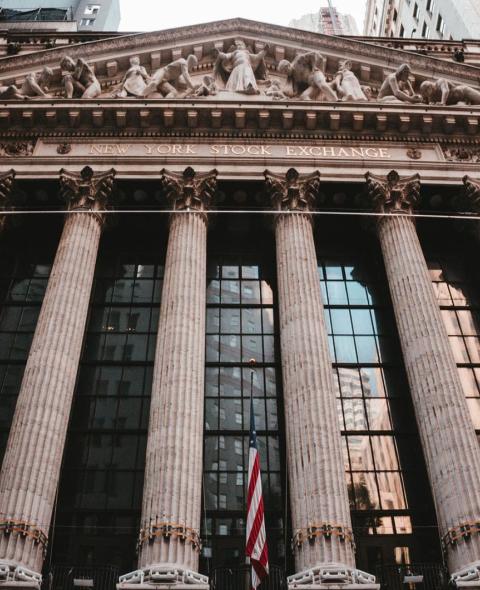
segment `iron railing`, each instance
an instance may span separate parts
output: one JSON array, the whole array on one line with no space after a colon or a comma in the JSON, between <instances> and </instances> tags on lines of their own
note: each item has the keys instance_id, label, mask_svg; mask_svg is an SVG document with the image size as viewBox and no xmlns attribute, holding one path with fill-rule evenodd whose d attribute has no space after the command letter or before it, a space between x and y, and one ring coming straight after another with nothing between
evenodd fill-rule
<instances>
[{"instance_id":1,"label":"iron railing","mask_svg":"<svg viewBox=\"0 0 480 590\"><path fill-rule=\"evenodd\" d=\"M210 575L210 590L247 590L251 587L249 583L251 567L247 565L236 567L219 567L214 569ZM287 590L287 585L284 571L280 566L269 565L269 574L259 587L259 590Z\"/></svg>"},{"instance_id":2,"label":"iron railing","mask_svg":"<svg viewBox=\"0 0 480 590\"><path fill-rule=\"evenodd\" d=\"M377 580L381 585L382 590L446 590L449 586L449 579L448 574L443 565L435 563L421 563L417 564L405 565L377 566Z\"/></svg>"},{"instance_id":3,"label":"iron railing","mask_svg":"<svg viewBox=\"0 0 480 590\"><path fill-rule=\"evenodd\" d=\"M49 572L45 574L43 579L42 590L115 590L120 573L119 568L110 565L102 566L90 566L53 565Z\"/></svg>"}]
</instances>

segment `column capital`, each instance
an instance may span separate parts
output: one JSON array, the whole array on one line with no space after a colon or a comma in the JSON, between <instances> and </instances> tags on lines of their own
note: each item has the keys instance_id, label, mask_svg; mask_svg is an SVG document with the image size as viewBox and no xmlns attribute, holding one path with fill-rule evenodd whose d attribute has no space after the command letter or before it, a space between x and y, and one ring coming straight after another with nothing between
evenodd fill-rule
<instances>
[{"instance_id":1,"label":"column capital","mask_svg":"<svg viewBox=\"0 0 480 590\"><path fill-rule=\"evenodd\" d=\"M61 195L67 204L69 211L89 211L93 213L99 214L106 210L108 199L112 191L114 179L116 173L113 168L105 172L95 173L92 168L86 166L79 172L72 172L61 168L60 175ZM99 216L103 221L103 216Z\"/></svg>"},{"instance_id":2,"label":"column capital","mask_svg":"<svg viewBox=\"0 0 480 590\"><path fill-rule=\"evenodd\" d=\"M9 200L12 190L15 177L15 171L12 169L0 175L0 232L4 229L7 215L1 213L1 211L9 204Z\"/></svg>"},{"instance_id":3,"label":"column capital","mask_svg":"<svg viewBox=\"0 0 480 590\"><path fill-rule=\"evenodd\" d=\"M414 207L418 204L420 196L420 176L416 174L412 176L401 178L394 169L385 177L378 176L367 172L365 176L366 180L368 193L372 200L373 207L378 213L395 214L412 214Z\"/></svg>"},{"instance_id":4,"label":"column capital","mask_svg":"<svg viewBox=\"0 0 480 590\"><path fill-rule=\"evenodd\" d=\"M188 167L182 172L172 172L165 169L161 170L160 182L166 194L166 198L174 211L190 211L202 213L209 210L217 187L217 178L218 172L214 169L208 172L202 173L197 173L192 167Z\"/></svg>"},{"instance_id":5,"label":"column capital","mask_svg":"<svg viewBox=\"0 0 480 590\"><path fill-rule=\"evenodd\" d=\"M310 212L313 208L315 200L320 184L320 174L317 170L313 174L305 175L300 175L296 169L290 168L285 175L277 174L265 170L264 175L268 192L270 193L273 207L279 211L283 211Z\"/></svg>"},{"instance_id":6,"label":"column capital","mask_svg":"<svg viewBox=\"0 0 480 590\"><path fill-rule=\"evenodd\" d=\"M467 175L465 175L462 180L465 188L465 194L466 200L468 204L475 213L480 213L480 180L477 180Z\"/></svg>"}]
</instances>

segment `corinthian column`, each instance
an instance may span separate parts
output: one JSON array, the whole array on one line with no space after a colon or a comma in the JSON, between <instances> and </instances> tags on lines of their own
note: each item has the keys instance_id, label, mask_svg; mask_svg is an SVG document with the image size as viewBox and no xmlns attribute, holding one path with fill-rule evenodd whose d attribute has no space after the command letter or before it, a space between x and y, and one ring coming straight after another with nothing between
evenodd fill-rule
<instances>
[{"instance_id":1,"label":"corinthian column","mask_svg":"<svg viewBox=\"0 0 480 590\"><path fill-rule=\"evenodd\" d=\"M51 273L27 362L0 476L0 571L3 566L5 577L16 582L32 581L38 585L40 581L48 534L59 478L59 474L82 344L98 248L103 222L102 213L113 184L114 170L97 175L87 166L79 174L61 171L60 179L63 195L67 201L69 210Z\"/></svg>"},{"instance_id":2,"label":"corinthian column","mask_svg":"<svg viewBox=\"0 0 480 590\"><path fill-rule=\"evenodd\" d=\"M354 550L350 515L332 366L330 357L313 234L311 212L320 183L319 172L301 178L295 169L290 169L285 176L265 172L267 187L271 195L273 206L278 212L275 227L282 366L289 482L296 569L301 572L289 578L289 584L313 584L318 587L329 582L340 582L348 584L367 583L376 588L374 577L355 570Z\"/></svg>"},{"instance_id":3,"label":"corinthian column","mask_svg":"<svg viewBox=\"0 0 480 590\"><path fill-rule=\"evenodd\" d=\"M162 171L161 181L172 209L176 211L171 217L154 367L142 510L142 527L139 538L139 571L122 577L119 583L140 582L166 582L179 585L195 583L208 589L208 578L197 573L200 548L199 530L201 522L203 434L206 286L207 212L216 187L216 171L197 175L192 168L187 168L182 174Z\"/></svg>"},{"instance_id":4,"label":"corinthian column","mask_svg":"<svg viewBox=\"0 0 480 590\"><path fill-rule=\"evenodd\" d=\"M407 374L436 508L441 538L453 578L458 581L466 576L480 584L480 453L471 418L469 414L456 365L433 289L412 216L413 208L418 201L420 190L419 175L402 179L393 170L385 179L367 174L367 187L377 211L384 214L379 220L377 226Z\"/></svg>"}]
</instances>

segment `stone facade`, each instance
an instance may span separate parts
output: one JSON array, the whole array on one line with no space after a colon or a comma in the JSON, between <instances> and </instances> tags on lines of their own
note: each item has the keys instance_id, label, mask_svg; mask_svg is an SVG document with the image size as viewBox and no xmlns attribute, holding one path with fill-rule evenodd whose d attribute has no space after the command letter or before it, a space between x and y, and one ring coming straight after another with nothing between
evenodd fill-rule
<instances>
[{"instance_id":1,"label":"stone facade","mask_svg":"<svg viewBox=\"0 0 480 590\"><path fill-rule=\"evenodd\" d=\"M374 571L364 572L358 565L347 487L327 325L318 272L314 228L318 217L329 214L374 217L383 259L437 518L440 537L454 584L480 588L480 453L458 373L415 227L414 213L436 218L477 216L480 92L474 67L403 53L394 48L238 20L162 32L125 36L7 58L0 76L0 186L2 230L11 232L29 181L50 187L59 180L67 215L24 374L0 478L0 586L39 586L46 554L102 228L113 217L111 202L120 214L135 214L124 206L132 194L139 212L147 186L155 186L155 205L142 211L171 215L153 372L137 569L120 577L121 589L155 584L204 589L209 583L198 562L201 551L202 502L206 502L202 468L204 418L207 249L210 219L221 225L221 212L273 219L277 270L280 350L286 434L286 463L295 565L289 572L289 587L378 588ZM237 187L232 203L224 206L224 183ZM356 190L350 201L344 191ZM380 527L374 516L370 528ZM405 518L401 510L391 518Z\"/></svg>"}]
</instances>

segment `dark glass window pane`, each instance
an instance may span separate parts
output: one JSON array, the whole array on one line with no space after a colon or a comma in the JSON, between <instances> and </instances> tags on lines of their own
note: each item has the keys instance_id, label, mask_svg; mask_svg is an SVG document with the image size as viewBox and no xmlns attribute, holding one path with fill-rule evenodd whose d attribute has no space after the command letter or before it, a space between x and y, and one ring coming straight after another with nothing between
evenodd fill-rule
<instances>
[{"instance_id":1,"label":"dark glass window pane","mask_svg":"<svg viewBox=\"0 0 480 590\"><path fill-rule=\"evenodd\" d=\"M218 430L218 415L219 403L217 399L205 399L205 430Z\"/></svg>"},{"instance_id":2,"label":"dark glass window pane","mask_svg":"<svg viewBox=\"0 0 480 590\"><path fill-rule=\"evenodd\" d=\"M240 309L236 308L232 309L231 308L221 309L221 333L227 334L231 333L238 334L241 332L240 321Z\"/></svg>"},{"instance_id":3,"label":"dark glass window pane","mask_svg":"<svg viewBox=\"0 0 480 590\"><path fill-rule=\"evenodd\" d=\"M232 304L236 304L240 303L240 281L230 281L224 280L221 284L221 300L223 304L229 303Z\"/></svg>"},{"instance_id":4,"label":"dark glass window pane","mask_svg":"<svg viewBox=\"0 0 480 590\"><path fill-rule=\"evenodd\" d=\"M326 284L328 296L328 303L331 305L343 305L348 303L347 299L347 295L344 283L337 281L327 281Z\"/></svg>"},{"instance_id":5,"label":"dark glass window pane","mask_svg":"<svg viewBox=\"0 0 480 590\"><path fill-rule=\"evenodd\" d=\"M340 388L341 395L344 397L362 397L362 390L360 377L358 369L338 368L338 377Z\"/></svg>"},{"instance_id":6,"label":"dark glass window pane","mask_svg":"<svg viewBox=\"0 0 480 590\"><path fill-rule=\"evenodd\" d=\"M207 318L206 329L207 333L211 333L214 334L219 333L220 329L220 308L207 308Z\"/></svg>"},{"instance_id":7,"label":"dark glass window pane","mask_svg":"<svg viewBox=\"0 0 480 590\"><path fill-rule=\"evenodd\" d=\"M355 508L358 510L374 510L380 508L380 504L375 474L372 472L362 473L352 472L353 489L355 498Z\"/></svg>"},{"instance_id":8,"label":"dark glass window pane","mask_svg":"<svg viewBox=\"0 0 480 590\"><path fill-rule=\"evenodd\" d=\"M262 332L262 309L242 309L242 333L261 334ZM272 328L273 326L273 312L272 314ZM264 310L264 313L268 310Z\"/></svg>"},{"instance_id":9,"label":"dark glass window pane","mask_svg":"<svg viewBox=\"0 0 480 590\"><path fill-rule=\"evenodd\" d=\"M207 285L207 303L220 303L220 281L216 280L210 280Z\"/></svg>"},{"instance_id":10,"label":"dark glass window pane","mask_svg":"<svg viewBox=\"0 0 480 590\"><path fill-rule=\"evenodd\" d=\"M334 341L336 357L336 362L351 363L356 363L357 359L354 341L354 338L350 336L335 336Z\"/></svg>"},{"instance_id":11,"label":"dark glass window pane","mask_svg":"<svg viewBox=\"0 0 480 590\"><path fill-rule=\"evenodd\" d=\"M367 424L365 412L364 403L362 399L343 399L343 411L345 423L345 430L367 430Z\"/></svg>"},{"instance_id":12,"label":"dark glass window pane","mask_svg":"<svg viewBox=\"0 0 480 590\"><path fill-rule=\"evenodd\" d=\"M366 309L352 309L351 313L354 333L358 335L362 334L363 335L373 334L374 332L371 319L370 310Z\"/></svg>"},{"instance_id":13,"label":"dark glass window pane","mask_svg":"<svg viewBox=\"0 0 480 590\"><path fill-rule=\"evenodd\" d=\"M365 399L369 426L369 430L391 430L392 427L389 414L388 403L386 399Z\"/></svg>"},{"instance_id":14,"label":"dark glass window pane","mask_svg":"<svg viewBox=\"0 0 480 590\"><path fill-rule=\"evenodd\" d=\"M240 362L241 358L241 340L240 336L234 335L230 335L226 336L220 336L220 362Z\"/></svg>"},{"instance_id":15,"label":"dark glass window pane","mask_svg":"<svg viewBox=\"0 0 480 590\"><path fill-rule=\"evenodd\" d=\"M380 472L377 473L380 498L382 508L388 510L401 509L405 509L406 507L401 475L397 472Z\"/></svg>"},{"instance_id":16,"label":"dark glass window pane","mask_svg":"<svg viewBox=\"0 0 480 590\"><path fill-rule=\"evenodd\" d=\"M260 291L260 285L258 281L242 281L242 304L261 304Z\"/></svg>"},{"instance_id":17,"label":"dark glass window pane","mask_svg":"<svg viewBox=\"0 0 480 590\"><path fill-rule=\"evenodd\" d=\"M348 309L331 309L330 312L332 334L342 334L344 335L353 333L352 323L350 317L350 313Z\"/></svg>"},{"instance_id":18,"label":"dark glass window pane","mask_svg":"<svg viewBox=\"0 0 480 590\"><path fill-rule=\"evenodd\" d=\"M367 436L347 436L346 439L347 439L350 457L351 467L353 471L359 471L372 470L374 467L370 444L370 438Z\"/></svg>"},{"instance_id":19,"label":"dark glass window pane","mask_svg":"<svg viewBox=\"0 0 480 590\"><path fill-rule=\"evenodd\" d=\"M365 287L359 283L353 282L348 282L347 285L348 297L350 305L367 305L371 301L368 296Z\"/></svg>"},{"instance_id":20,"label":"dark glass window pane","mask_svg":"<svg viewBox=\"0 0 480 590\"><path fill-rule=\"evenodd\" d=\"M393 436L372 436L371 439L375 464L377 470L398 470L398 466L397 455Z\"/></svg>"},{"instance_id":21,"label":"dark glass window pane","mask_svg":"<svg viewBox=\"0 0 480 590\"><path fill-rule=\"evenodd\" d=\"M355 340L358 356L358 363L365 363L369 364L378 363L379 359L377 349L377 344L375 336L356 336Z\"/></svg>"}]
</instances>

